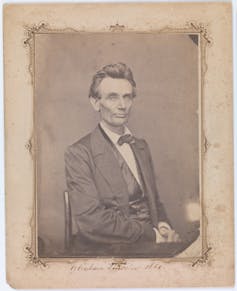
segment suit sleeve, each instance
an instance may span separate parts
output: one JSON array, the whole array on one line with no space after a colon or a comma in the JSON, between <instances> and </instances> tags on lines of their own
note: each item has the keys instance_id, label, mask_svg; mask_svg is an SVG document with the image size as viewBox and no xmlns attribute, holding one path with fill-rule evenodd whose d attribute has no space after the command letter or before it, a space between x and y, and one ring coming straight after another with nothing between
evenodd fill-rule
<instances>
[{"instance_id":1,"label":"suit sleeve","mask_svg":"<svg viewBox=\"0 0 237 291\"><path fill-rule=\"evenodd\" d=\"M81 145L74 148L72 146L67 149L65 153L66 179L70 197L70 201L72 210L72 214L75 221L81 234L88 239L94 242L103 243L132 243L140 239L155 240L155 234L151 226L125 216L121 211L115 208L106 208L104 204L100 201L97 189L93 178L92 159L88 150L85 146Z\"/></svg>"},{"instance_id":2,"label":"suit sleeve","mask_svg":"<svg viewBox=\"0 0 237 291\"><path fill-rule=\"evenodd\" d=\"M149 162L151 168L152 178L151 180L153 184L153 189L155 189L156 202L158 215L158 221L161 222L167 222L172 228L172 226L168 217L165 209L163 204L160 200L159 194L157 188L156 181L156 177L153 162L150 150L148 145L146 141L144 139L144 141L146 144L148 156Z\"/></svg>"}]
</instances>

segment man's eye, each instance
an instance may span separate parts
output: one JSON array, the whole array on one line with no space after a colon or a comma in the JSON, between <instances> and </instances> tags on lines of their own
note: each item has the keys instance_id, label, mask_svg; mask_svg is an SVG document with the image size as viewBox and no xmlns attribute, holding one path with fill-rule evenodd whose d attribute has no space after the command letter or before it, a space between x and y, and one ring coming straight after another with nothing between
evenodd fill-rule
<instances>
[{"instance_id":1,"label":"man's eye","mask_svg":"<svg viewBox=\"0 0 237 291\"><path fill-rule=\"evenodd\" d=\"M117 96L115 95L112 95L108 96L108 99L112 100L116 100L117 98Z\"/></svg>"},{"instance_id":2,"label":"man's eye","mask_svg":"<svg viewBox=\"0 0 237 291\"><path fill-rule=\"evenodd\" d=\"M125 99L133 99L132 95L128 94L129 95L125 95L124 98Z\"/></svg>"}]
</instances>

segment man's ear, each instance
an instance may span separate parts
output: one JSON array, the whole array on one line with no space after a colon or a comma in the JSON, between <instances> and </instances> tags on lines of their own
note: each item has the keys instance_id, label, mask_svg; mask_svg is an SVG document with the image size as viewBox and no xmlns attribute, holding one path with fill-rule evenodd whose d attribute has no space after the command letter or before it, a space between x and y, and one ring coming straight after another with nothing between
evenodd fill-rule
<instances>
[{"instance_id":1,"label":"man's ear","mask_svg":"<svg viewBox=\"0 0 237 291\"><path fill-rule=\"evenodd\" d=\"M92 106L93 106L94 110L99 112L100 110L100 100L101 99L97 98L90 97L89 99Z\"/></svg>"}]
</instances>

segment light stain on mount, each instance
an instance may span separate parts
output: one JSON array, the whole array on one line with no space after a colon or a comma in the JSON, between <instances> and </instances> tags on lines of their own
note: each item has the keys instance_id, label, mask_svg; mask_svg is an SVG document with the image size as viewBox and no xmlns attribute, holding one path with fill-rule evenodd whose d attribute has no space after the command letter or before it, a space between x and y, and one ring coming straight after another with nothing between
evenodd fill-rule
<instances>
[{"instance_id":1,"label":"light stain on mount","mask_svg":"<svg viewBox=\"0 0 237 291\"><path fill-rule=\"evenodd\" d=\"M213 146L215 148L220 148L220 144L218 143L214 143Z\"/></svg>"},{"instance_id":2,"label":"light stain on mount","mask_svg":"<svg viewBox=\"0 0 237 291\"><path fill-rule=\"evenodd\" d=\"M215 208L216 211L218 212L222 212L222 213L226 211L226 207L224 205L220 204L218 204Z\"/></svg>"}]
</instances>

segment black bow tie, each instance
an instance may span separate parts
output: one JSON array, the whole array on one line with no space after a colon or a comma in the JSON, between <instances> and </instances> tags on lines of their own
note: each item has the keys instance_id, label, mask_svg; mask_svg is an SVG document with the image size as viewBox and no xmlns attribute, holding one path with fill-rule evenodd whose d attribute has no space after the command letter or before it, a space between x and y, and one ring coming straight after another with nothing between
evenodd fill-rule
<instances>
[{"instance_id":1,"label":"black bow tie","mask_svg":"<svg viewBox=\"0 0 237 291\"><path fill-rule=\"evenodd\" d=\"M122 136L118 139L118 143L120 146L124 144L125 143L126 143L130 144L135 142L134 137L130 134L126 134Z\"/></svg>"}]
</instances>

